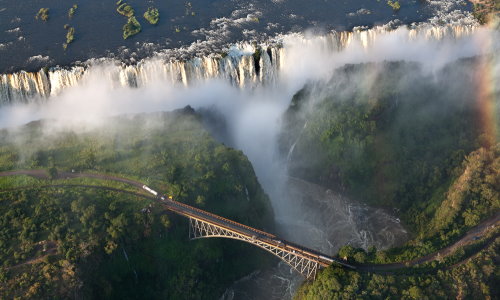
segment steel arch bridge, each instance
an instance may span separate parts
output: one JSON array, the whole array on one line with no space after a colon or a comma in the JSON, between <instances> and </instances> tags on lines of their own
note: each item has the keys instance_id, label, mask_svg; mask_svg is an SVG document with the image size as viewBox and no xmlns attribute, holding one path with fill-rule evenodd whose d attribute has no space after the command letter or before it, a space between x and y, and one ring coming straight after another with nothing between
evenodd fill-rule
<instances>
[{"instance_id":1,"label":"steel arch bridge","mask_svg":"<svg viewBox=\"0 0 500 300\"><path fill-rule=\"evenodd\" d=\"M228 238L243 241L263 249L273 254L289 265L298 272L308 279L313 279L319 269L335 263L348 268L355 269L355 267L339 259L325 255L313 250L284 240L272 234L253 228L188 205L160 196L160 201L167 209L172 211L189 219L189 238L193 240L204 238Z\"/></svg>"},{"instance_id":2,"label":"steel arch bridge","mask_svg":"<svg viewBox=\"0 0 500 300\"><path fill-rule=\"evenodd\" d=\"M195 218L189 218L190 224L190 240L213 237L228 238L243 241L252 244L269 252L278 257L307 278L314 278L319 267L327 266L317 260L295 252L294 250L288 251L282 248L263 241L262 240L232 231L214 224L209 223Z\"/></svg>"}]
</instances>

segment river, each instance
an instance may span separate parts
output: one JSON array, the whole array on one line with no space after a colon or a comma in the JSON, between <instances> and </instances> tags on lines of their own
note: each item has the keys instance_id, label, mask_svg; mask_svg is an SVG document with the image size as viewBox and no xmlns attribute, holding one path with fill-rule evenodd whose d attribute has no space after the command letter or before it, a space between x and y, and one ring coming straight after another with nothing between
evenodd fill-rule
<instances>
[{"instance_id":1,"label":"river","mask_svg":"<svg viewBox=\"0 0 500 300\"><path fill-rule=\"evenodd\" d=\"M298 0L255 0L249 1L235 0L185 1L133 0L127 1L134 9L143 29L140 33L126 40L122 39L122 28L126 21L125 17L117 13L115 1L79 0L70 1L50 0L46 1L34 0L16 1L0 0L0 73L9 73L21 70L33 71L45 66L68 65L94 58L113 57L130 64L159 51L168 51L170 57L186 59L195 56L213 55L228 49L228 45L240 41L264 41L279 34L309 30L315 32L326 32L333 29L342 31L361 26L371 27L384 24L409 24L422 22L449 23L468 15L471 5L467 2L455 0L411 1L401 0L401 10L395 11L384 1L353 0L349 1L323 0L302 1ZM149 25L141 15L151 6L159 9L160 20L157 25ZM75 40L65 51L62 46L66 37L65 23L75 28ZM45 22L34 18L41 7L49 8L49 20ZM76 3L78 7L72 19L68 17L68 9Z\"/></svg>"}]
</instances>

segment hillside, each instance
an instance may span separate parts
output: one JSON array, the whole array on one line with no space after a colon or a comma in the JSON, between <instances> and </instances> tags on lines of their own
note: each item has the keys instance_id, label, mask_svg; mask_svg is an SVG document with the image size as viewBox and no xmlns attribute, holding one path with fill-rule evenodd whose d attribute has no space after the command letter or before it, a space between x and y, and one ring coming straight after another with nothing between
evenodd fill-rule
<instances>
[{"instance_id":1,"label":"hillside","mask_svg":"<svg viewBox=\"0 0 500 300\"><path fill-rule=\"evenodd\" d=\"M413 237L405 246L384 251L373 249L354 249L348 244L339 251L339 256L355 263L375 264L410 261L436 252L455 243L469 230L500 211L500 149L498 132L490 129L499 127L492 115L499 114L496 109L485 111L479 101L488 101L494 108L499 95L488 95L483 99L477 99L477 83L471 75L478 58L469 58L453 63L434 73L426 72L420 64L408 62L391 62L348 65L336 70L329 82L310 84L296 94L287 113L282 138L282 151L289 155L291 175L317 183L346 194L352 198L372 205L392 209L410 230ZM486 298L498 292L494 283L497 279L498 230L493 229L454 250L448 258L387 274L358 273L329 268L319 275L317 280L304 286L298 293L298 299L351 299L356 294L366 297L414 298L418 299L451 296L461 298ZM450 267L463 262L457 269ZM485 124L486 119L496 124Z\"/></svg>"},{"instance_id":2,"label":"hillside","mask_svg":"<svg viewBox=\"0 0 500 300\"><path fill-rule=\"evenodd\" d=\"M498 266L498 254L500 250L500 228L489 225L484 234L473 235L472 241L458 245L449 252L438 256L429 263L407 268L396 271L374 272L354 272L331 267L322 272L314 282L304 285L296 295L296 299L352 299L355 293L363 298L435 299L444 298L471 299L491 299L500 293L497 284L499 279ZM339 256L360 263L385 263L410 259L419 257L463 235L465 231L500 209L500 143L496 148L488 149L481 148L469 155L461 168L461 174L453 182L446 194L446 198L436 212L430 223L427 231L408 243L406 247L383 252L372 249L368 252L347 246L340 250Z\"/></svg>"},{"instance_id":3,"label":"hillside","mask_svg":"<svg viewBox=\"0 0 500 300\"><path fill-rule=\"evenodd\" d=\"M0 207L0 293L2 297L26 299L41 298L87 298L128 299L132 298L197 299L216 298L222 293L225 287L238 278L258 268L267 266L272 258L258 250L239 242L216 239L189 241L187 220L167 212L138 189L121 182L88 178L59 178L61 173L77 174L81 172L113 175L142 182L181 201L258 228L270 229L272 225L272 213L268 199L260 187L251 165L243 153L216 143L204 129L196 113L189 107L181 111L116 117L98 126L85 128L71 124L61 127L49 120L29 124L21 128L0 132L0 170L45 169L52 180L22 176L0 177L1 200ZM93 185L97 188L51 186L45 185Z\"/></svg>"}]
</instances>

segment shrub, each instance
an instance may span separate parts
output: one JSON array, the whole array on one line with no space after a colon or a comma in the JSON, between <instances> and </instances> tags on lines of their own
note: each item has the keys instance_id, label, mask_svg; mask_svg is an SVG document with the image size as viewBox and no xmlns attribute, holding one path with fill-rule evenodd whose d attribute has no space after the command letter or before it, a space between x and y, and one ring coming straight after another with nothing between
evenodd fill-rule
<instances>
[{"instance_id":1,"label":"shrub","mask_svg":"<svg viewBox=\"0 0 500 300\"><path fill-rule=\"evenodd\" d=\"M66 43L68 44L72 42L73 42L74 38L74 34L75 30L74 27L69 27L66 35Z\"/></svg>"},{"instance_id":2,"label":"shrub","mask_svg":"<svg viewBox=\"0 0 500 300\"><path fill-rule=\"evenodd\" d=\"M63 45L64 50L66 50L69 44L73 42L74 40L74 34L75 30L74 27L70 27L67 23L64 27L67 31L66 37L66 41Z\"/></svg>"},{"instance_id":3,"label":"shrub","mask_svg":"<svg viewBox=\"0 0 500 300\"><path fill-rule=\"evenodd\" d=\"M78 8L77 4L75 4L69 9L68 13L68 17L71 18L73 17L75 13L77 8Z\"/></svg>"},{"instance_id":4,"label":"shrub","mask_svg":"<svg viewBox=\"0 0 500 300\"><path fill-rule=\"evenodd\" d=\"M130 17L129 17L127 22L123 27L123 38L125 39L138 33L141 31L141 26L134 16Z\"/></svg>"},{"instance_id":5,"label":"shrub","mask_svg":"<svg viewBox=\"0 0 500 300\"><path fill-rule=\"evenodd\" d=\"M131 6L126 3L123 3L117 7L117 12L124 16L129 17L129 18L134 16L134 10Z\"/></svg>"},{"instance_id":6,"label":"shrub","mask_svg":"<svg viewBox=\"0 0 500 300\"><path fill-rule=\"evenodd\" d=\"M399 1L393 1L389 0L388 2L387 0L387 4L395 11L398 11L400 9L400 5Z\"/></svg>"},{"instance_id":7,"label":"shrub","mask_svg":"<svg viewBox=\"0 0 500 300\"><path fill-rule=\"evenodd\" d=\"M43 21L47 21L49 18L49 8L40 8L40 9L36 15L35 18L37 19L41 19Z\"/></svg>"},{"instance_id":8,"label":"shrub","mask_svg":"<svg viewBox=\"0 0 500 300\"><path fill-rule=\"evenodd\" d=\"M149 7L147 11L144 14L144 18L151 24L155 25L158 23L159 19L159 13L158 9L151 7Z\"/></svg>"}]
</instances>

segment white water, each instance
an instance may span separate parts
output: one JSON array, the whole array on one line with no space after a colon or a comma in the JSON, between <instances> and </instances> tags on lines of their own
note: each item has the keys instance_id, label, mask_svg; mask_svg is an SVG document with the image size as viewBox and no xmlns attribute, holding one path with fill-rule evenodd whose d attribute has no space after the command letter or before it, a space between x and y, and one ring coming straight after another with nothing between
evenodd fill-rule
<instances>
[{"instance_id":1,"label":"white water","mask_svg":"<svg viewBox=\"0 0 500 300\"><path fill-rule=\"evenodd\" d=\"M90 78L98 76L114 88L127 87L143 87L157 83L170 85L178 83L188 86L201 81L220 79L238 87L254 87L258 85L275 85L281 72L287 77L291 71L302 69L310 69L324 70L325 61L318 59L311 60L308 56L321 53L324 59L326 53L348 53L347 58L340 54L336 59L338 64L351 62L354 58L360 61L378 60L383 57L394 60L411 58L419 61L428 59L436 49L430 46L447 48L436 53L446 53L449 59L462 55L471 55L476 52L469 41L464 44L459 43L474 35L478 28L473 26L433 27L425 26L410 30L402 28L390 32L384 27L380 27L352 32L335 32L322 36L313 37L302 34L294 34L276 37L267 44L257 45L262 49L257 69L252 55L256 49L255 45L241 43L231 47L226 57L215 56L196 58L186 62L170 61L170 57L160 54L131 66L127 66L110 59L92 59L81 65L69 68L53 67L46 71L30 72L22 72L0 75L0 105L12 103L27 103L59 95L67 89L80 85ZM407 44L414 44L415 47L400 49L394 42L403 42ZM445 44L441 43L447 39L455 41ZM301 49L311 53L302 53ZM312 74L306 71L305 76ZM437 57L446 61L445 57ZM316 76L324 75L319 72Z\"/></svg>"}]
</instances>

